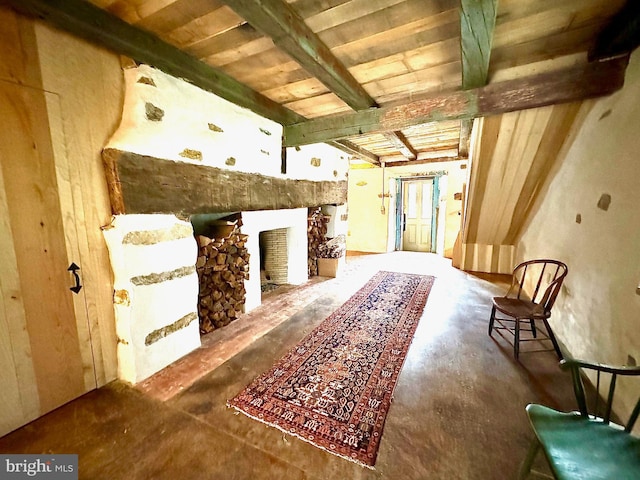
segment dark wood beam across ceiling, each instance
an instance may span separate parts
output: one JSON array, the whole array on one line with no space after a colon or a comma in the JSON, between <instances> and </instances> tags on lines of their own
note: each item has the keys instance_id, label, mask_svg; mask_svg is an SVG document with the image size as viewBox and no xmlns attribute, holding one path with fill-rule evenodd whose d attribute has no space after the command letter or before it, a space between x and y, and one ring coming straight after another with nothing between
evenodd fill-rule
<instances>
[{"instance_id":1,"label":"dark wood beam across ceiling","mask_svg":"<svg viewBox=\"0 0 640 480\"><path fill-rule=\"evenodd\" d=\"M446 120L458 120L485 116L608 95L618 90L623 86L628 56L605 61L493 84L469 90L437 94L411 103L346 114L335 115L308 120L302 123L284 126L285 146L292 146L336 140L350 136L393 131L415 125Z\"/></svg>"},{"instance_id":2,"label":"dark wood beam across ceiling","mask_svg":"<svg viewBox=\"0 0 640 480\"><path fill-rule=\"evenodd\" d=\"M460 0L460 40L463 90L437 94L404 104L380 107L298 13L295 4L282 0L227 0L228 4L256 28L272 37L274 43L356 112L308 119L235 79L217 67L212 66L146 31L134 26L85 0L0 0L23 14L35 16L77 36L187 81L222 98L285 126L284 146L295 146L313 143L327 143L378 166L383 158L350 141L349 137L379 132L408 159L420 159L425 150L416 151L400 131L408 127L446 120L463 120L458 155L466 154L471 118L606 95L622 87L628 58L611 59L584 66L486 85L491 46L496 20L496 0ZM626 8L600 36L592 53L593 58L627 53L638 45L638 8L635 1L630 0Z\"/></svg>"},{"instance_id":3,"label":"dark wood beam across ceiling","mask_svg":"<svg viewBox=\"0 0 640 480\"><path fill-rule=\"evenodd\" d=\"M306 24L289 4L281 0L225 0L226 4L258 30L272 39L275 45L293 58L306 70L313 75L331 91L343 100L348 106L357 111L377 107L377 103L356 80L340 60L334 56L328 47ZM417 154L411 145L401 132L386 132L384 137L408 159L415 159ZM364 159L370 162L371 156L365 154ZM370 153L365 150L359 149L360 153Z\"/></svg>"}]
</instances>

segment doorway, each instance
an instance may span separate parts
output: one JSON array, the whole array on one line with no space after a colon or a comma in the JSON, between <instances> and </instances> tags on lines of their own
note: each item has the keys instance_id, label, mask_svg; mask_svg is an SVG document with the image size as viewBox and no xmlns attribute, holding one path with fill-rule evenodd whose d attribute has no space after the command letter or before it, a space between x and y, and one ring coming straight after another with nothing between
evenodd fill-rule
<instances>
[{"instance_id":1,"label":"doorway","mask_svg":"<svg viewBox=\"0 0 640 480\"><path fill-rule=\"evenodd\" d=\"M397 206L397 223L396 250L423 252L436 252L436 238L438 223L439 176L414 179L398 179Z\"/></svg>"}]
</instances>

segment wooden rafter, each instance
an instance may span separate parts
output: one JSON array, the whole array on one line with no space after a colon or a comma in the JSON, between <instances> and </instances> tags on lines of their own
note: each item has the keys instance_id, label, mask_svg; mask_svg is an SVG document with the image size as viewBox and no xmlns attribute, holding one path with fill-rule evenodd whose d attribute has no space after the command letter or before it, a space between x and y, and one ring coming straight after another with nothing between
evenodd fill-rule
<instances>
[{"instance_id":1,"label":"wooden rafter","mask_svg":"<svg viewBox=\"0 0 640 480\"><path fill-rule=\"evenodd\" d=\"M364 161L368 162L374 165L379 166L381 165L380 158L376 155L370 152L347 140L336 140L338 141L328 142L328 144Z\"/></svg>"},{"instance_id":2,"label":"wooden rafter","mask_svg":"<svg viewBox=\"0 0 640 480\"><path fill-rule=\"evenodd\" d=\"M548 72L519 79L501 82L474 89L439 94L399 106L385 107L347 114L334 115L310 120L294 125L286 126L284 130L285 144L291 146L330 141L357 135L395 131L414 125L445 120L458 120L485 116L608 95L622 88L628 58L625 57L552 72Z\"/></svg>"},{"instance_id":3,"label":"wooden rafter","mask_svg":"<svg viewBox=\"0 0 640 480\"><path fill-rule=\"evenodd\" d=\"M412 160L417 158L418 154L406 137L399 131L392 132L384 132L383 135L402 155L408 159Z\"/></svg>"},{"instance_id":4,"label":"wooden rafter","mask_svg":"<svg viewBox=\"0 0 640 480\"><path fill-rule=\"evenodd\" d=\"M457 157L434 157L428 158L418 159L410 162L410 165L430 164L435 163L450 162L454 161L467 160L467 158ZM409 162L403 161L391 161L385 163L385 167L390 167L405 166L409 164Z\"/></svg>"}]
</instances>

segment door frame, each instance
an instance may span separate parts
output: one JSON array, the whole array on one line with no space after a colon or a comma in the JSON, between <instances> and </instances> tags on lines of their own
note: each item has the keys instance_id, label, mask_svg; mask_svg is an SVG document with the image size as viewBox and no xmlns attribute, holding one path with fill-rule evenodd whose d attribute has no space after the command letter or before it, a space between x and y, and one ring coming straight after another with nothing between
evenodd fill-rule
<instances>
[{"instance_id":1,"label":"door frame","mask_svg":"<svg viewBox=\"0 0 640 480\"><path fill-rule=\"evenodd\" d=\"M405 227L405 217L403 201L406 185L410 182L424 180L433 180L432 197L432 214L431 237L431 253L436 253L438 233L438 229L445 227L438 221L440 190L440 178L448 173L444 171L437 171L426 174L410 176L402 176L395 179L396 192L395 193L396 200L395 205L395 251L402 251L403 238Z\"/></svg>"}]
</instances>

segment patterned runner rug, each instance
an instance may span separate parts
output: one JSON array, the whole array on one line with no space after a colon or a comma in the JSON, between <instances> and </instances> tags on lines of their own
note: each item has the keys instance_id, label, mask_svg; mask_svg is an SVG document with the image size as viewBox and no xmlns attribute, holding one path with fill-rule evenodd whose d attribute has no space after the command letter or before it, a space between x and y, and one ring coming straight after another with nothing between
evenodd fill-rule
<instances>
[{"instance_id":1,"label":"patterned runner rug","mask_svg":"<svg viewBox=\"0 0 640 480\"><path fill-rule=\"evenodd\" d=\"M354 295L293 348L269 371L257 378L228 404L249 416L309 442L332 453L367 466L374 466L386 416L391 403L393 390L435 277L404 273L378 272Z\"/></svg>"}]
</instances>

